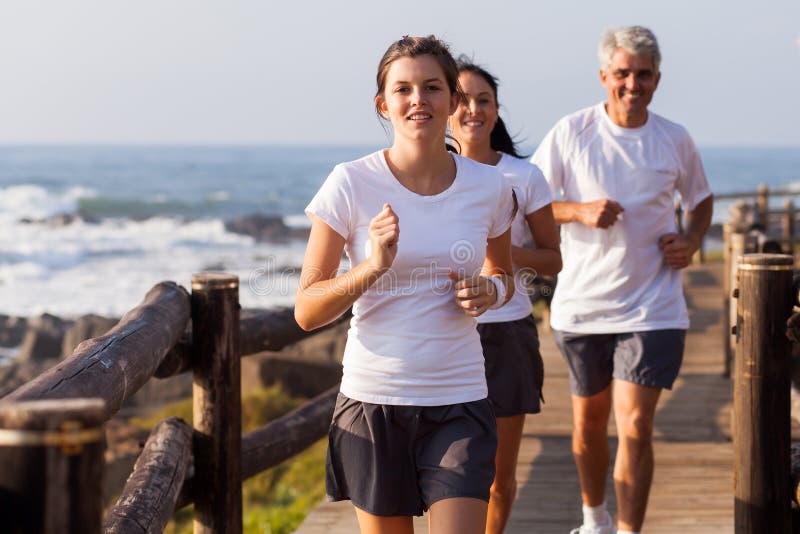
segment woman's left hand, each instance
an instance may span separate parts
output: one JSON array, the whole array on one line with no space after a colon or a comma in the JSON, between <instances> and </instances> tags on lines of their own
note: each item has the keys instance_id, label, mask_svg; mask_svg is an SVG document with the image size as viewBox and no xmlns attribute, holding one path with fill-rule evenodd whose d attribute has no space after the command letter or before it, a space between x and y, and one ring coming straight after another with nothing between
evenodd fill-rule
<instances>
[{"instance_id":1,"label":"woman's left hand","mask_svg":"<svg viewBox=\"0 0 800 534\"><path fill-rule=\"evenodd\" d=\"M497 297L495 285L485 277L477 275L472 277L462 278L452 270L448 275L453 282L454 293L457 303L467 315L474 317L480 316L496 302Z\"/></svg>"}]
</instances>

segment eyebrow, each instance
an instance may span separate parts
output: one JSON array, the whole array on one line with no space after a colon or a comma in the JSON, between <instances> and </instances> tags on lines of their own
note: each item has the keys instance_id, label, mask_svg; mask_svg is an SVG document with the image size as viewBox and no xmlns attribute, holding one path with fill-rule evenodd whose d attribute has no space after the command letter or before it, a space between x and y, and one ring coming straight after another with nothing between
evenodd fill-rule
<instances>
[{"instance_id":1,"label":"eyebrow","mask_svg":"<svg viewBox=\"0 0 800 534\"><path fill-rule=\"evenodd\" d=\"M487 96L491 96L491 93L488 91L482 91L475 95L470 94L472 93L468 93L464 92L465 96L469 97L476 96L474 97Z\"/></svg>"},{"instance_id":2,"label":"eyebrow","mask_svg":"<svg viewBox=\"0 0 800 534\"><path fill-rule=\"evenodd\" d=\"M424 80L423 83L437 82L444 83L444 81L440 78L429 78L431 79ZM396 84L407 84L412 82L401 80L399 80L394 83Z\"/></svg>"}]
</instances>

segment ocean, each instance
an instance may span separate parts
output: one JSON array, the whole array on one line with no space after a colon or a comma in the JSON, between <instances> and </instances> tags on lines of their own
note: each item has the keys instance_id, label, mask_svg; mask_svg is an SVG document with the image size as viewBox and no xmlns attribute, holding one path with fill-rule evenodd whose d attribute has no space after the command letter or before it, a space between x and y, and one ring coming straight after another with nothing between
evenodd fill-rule
<instances>
[{"instance_id":1,"label":"ocean","mask_svg":"<svg viewBox=\"0 0 800 534\"><path fill-rule=\"evenodd\" d=\"M289 228L308 228L303 209L336 163L357 158L378 147L178 146L0 146L0 314L34 316L46 312L68 318L91 313L117 317L139 303L148 289L161 280L173 280L188 288L192 273L204 270L223 270L240 276L240 300L245 308L292 304L305 246L303 238L289 238L266 242L226 230L225 222L255 214L279 217ZM761 182L775 188L794 188L800 193L800 148L700 148L712 189L717 193L755 190ZM727 219L726 206L718 204L715 222Z\"/></svg>"}]
</instances>

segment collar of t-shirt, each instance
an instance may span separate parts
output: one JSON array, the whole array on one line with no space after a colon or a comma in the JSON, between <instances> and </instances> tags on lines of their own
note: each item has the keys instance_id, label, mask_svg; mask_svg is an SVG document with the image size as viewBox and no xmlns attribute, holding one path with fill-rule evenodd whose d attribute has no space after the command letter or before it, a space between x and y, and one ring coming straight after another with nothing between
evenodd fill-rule
<instances>
[{"instance_id":1,"label":"collar of t-shirt","mask_svg":"<svg viewBox=\"0 0 800 534\"><path fill-rule=\"evenodd\" d=\"M608 115L604 102L601 102L598 106L598 114L602 117L604 122L611 132L616 136L632 138L640 138L648 132L652 123L652 114L648 111L648 118L645 124L639 127L633 128L628 128L620 126L613 122Z\"/></svg>"}]
</instances>

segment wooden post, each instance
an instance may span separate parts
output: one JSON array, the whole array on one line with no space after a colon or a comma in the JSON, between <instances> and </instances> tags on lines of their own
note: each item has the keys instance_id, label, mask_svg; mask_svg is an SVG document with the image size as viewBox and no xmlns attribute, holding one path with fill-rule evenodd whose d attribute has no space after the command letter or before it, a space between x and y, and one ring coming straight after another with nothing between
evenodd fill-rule
<instances>
[{"instance_id":1,"label":"wooden post","mask_svg":"<svg viewBox=\"0 0 800 534\"><path fill-rule=\"evenodd\" d=\"M193 420L195 432L193 449L196 487L201 489L194 496L195 507L194 534L238 534L242 532L240 361L238 276L219 273L201 273L193 276L191 301L194 359L194 393Z\"/></svg>"},{"instance_id":2,"label":"wooden post","mask_svg":"<svg viewBox=\"0 0 800 534\"><path fill-rule=\"evenodd\" d=\"M794 253L795 219L795 213L792 199L786 199L784 206L784 212L782 220L782 235L784 242L784 252L793 255Z\"/></svg>"},{"instance_id":3,"label":"wooden post","mask_svg":"<svg viewBox=\"0 0 800 534\"><path fill-rule=\"evenodd\" d=\"M3 532L11 534L100 534L102 514L102 486L105 440L102 428L106 408L102 399L76 399L0 402L0 511Z\"/></svg>"},{"instance_id":4,"label":"wooden post","mask_svg":"<svg viewBox=\"0 0 800 534\"><path fill-rule=\"evenodd\" d=\"M790 343L785 334L787 321L792 311L792 279L793 259L790 255L770 254L749 254L742 257L739 264L739 284L737 342L734 387L734 417L736 422L734 436L734 467L735 533L743 534L791 532L790 510L791 494L788 479L790 471Z\"/></svg>"},{"instance_id":5,"label":"wooden post","mask_svg":"<svg viewBox=\"0 0 800 534\"><path fill-rule=\"evenodd\" d=\"M729 322L732 315L730 312L732 289L731 284L731 236L733 232L733 225L729 223L725 223L722 228L723 230L723 274L722 278L723 292L723 317L725 322L722 329L723 339L723 350L724 365L723 376L727 378L731 377L732 348L731 343L731 325Z\"/></svg>"},{"instance_id":6,"label":"wooden post","mask_svg":"<svg viewBox=\"0 0 800 534\"><path fill-rule=\"evenodd\" d=\"M765 233L769 234L769 191L766 184L760 184L758 188L757 207L758 222L762 225Z\"/></svg>"},{"instance_id":7,"label":"wooden post","mask_svg":"<svg viewBox=\"0 0 800 534\"><path fill-rule=\"evenodd\" d=\"M738 289L738 281L737 274L739 259L746 252L747 236L744 232L732 231L729 237L730 251L729 290L726 296L729 302L728 308L728 325L726 329L728 351L730 354L730 360L727 367L729 374L732 367L732 362L736 356L736 337L732 331L732 327L737 324L737 304L735 295Z\"/></svg>"}]
</instances>

